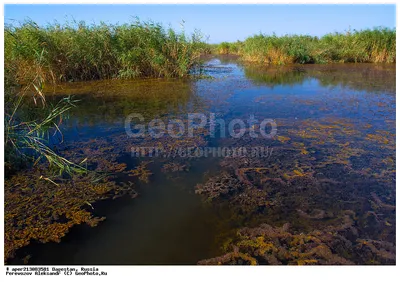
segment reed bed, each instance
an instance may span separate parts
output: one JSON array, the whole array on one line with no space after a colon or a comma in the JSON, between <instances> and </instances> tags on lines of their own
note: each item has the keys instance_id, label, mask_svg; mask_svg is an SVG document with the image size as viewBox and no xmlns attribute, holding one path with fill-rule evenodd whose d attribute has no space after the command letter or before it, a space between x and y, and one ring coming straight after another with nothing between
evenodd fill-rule
<instances>
[{"instance_id":1,"label":"reed bed","mask_svg":"<svg viewBox=\"0 0 400 282\"><path fill-rule=\"evenodd\" d=\"M45 27L39 27L34 21L26 21L17 26L5 26L5 72L19 82L29 81L39 74L47 81L72 81L117 78L152 77L183 77L189 75L191 69L199 64L199 56L203 47L202 37L199 33L195 33L188 37L184 32L177 32L170 28L166 29L159 24L152 22L137 21L122 25L95 24L89 25L84 22L74 22L61 25L57 23L50 24Z\"/></svg>"},{"instance_id":2,"label":"reed bed","mask_svg":"<svg viewBox=\"0 0 400 282\"><path fill-rule=\"evenodd\" d=\"M208 46L202 40L202 36L198 31L186 37L184 30L177 32L170 28L166 29L161 25L153 22L142 22L138 20L122 25L95 24L89 25L84 22L69 22L62 24L55 23L42 27L31 21L25 21L17 26L9 25L5 27L5 133L6 163L7 171L18 170L20 164L30 160L35 164L41 159L45 160L60 173L66 172L84 171L80 164L76 165L58 155L46 145L49 132L57 130L60 134L59 124L71 108L77 103L69 98L62 99L63 104L51 105L47 102L44 94L46 85L67 81L82 81L113 78L128 79L140 77L185 77L191 75L196 67L200 66L200 56Z\"/></svg>"},{"instance_id":3,"label":"reed bed","mask_svg":"<svg viewBox=\"0 0 400 282\"><path fill-rule=\"evenodd\" d=\"M287 35L283 36L259 34L249 37L243 42L230 43L226 42L221 43L215 49L215 53L224 54L237 54L241 55L244 61L256 63L280 65L298 63L298 64L327 63L346 63L350 62L359 63L396 63L396 30L387 28L375 28L358 31L354 31L343 33L333 33L325 35L320 38L307 35Z\"/></svg>"},{"instance_id":4,"label":"reed bed","mask_svg":"<svg viewBox=\"0 0 400 282\"><path fill-rule=\"evenodd\" d=\"M214 49L217 54L225 55L230 54L238 55L239 53L239 49L240 51L243 46L243 43L240 41L236 41L238 42L229 43L231 42L223 42L215 46Z\"/></svg>"}]
</instances>

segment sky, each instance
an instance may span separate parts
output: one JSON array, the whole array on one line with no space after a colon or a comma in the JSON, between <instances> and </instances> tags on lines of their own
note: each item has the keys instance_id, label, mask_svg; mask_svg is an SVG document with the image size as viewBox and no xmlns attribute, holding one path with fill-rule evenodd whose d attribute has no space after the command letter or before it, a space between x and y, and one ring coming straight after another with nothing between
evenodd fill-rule
<instances>
[{"instance_id":1,"label":"sky","mask_svg":"<svg viewBox=\"0 0 400 282\"><path fill-rule=\"evenodd\" d=\"M89 23L98 23L102 21L110 24L127 23L137 16L142 20L151 20L161 23L166 27L170 26L177 30L181 30L181 24L184 20L185 32L190 33L197 29L207 36L209 43L219 43L223 41L230 41L243 40L252 35L262 33L270 34L274 32L278 35L291 34L306 34L314 36L320 36L332 32L343 32L353 28L357 30L381 26L392 28L396 27L396 10L395 5L279 5L39 5L4 5L4 17L5 23L17 23L25 19L30 18L40 25L45 25L56 20L60 23L73 18L78 21L83 20Z\"/></svg>"}]
</instances>

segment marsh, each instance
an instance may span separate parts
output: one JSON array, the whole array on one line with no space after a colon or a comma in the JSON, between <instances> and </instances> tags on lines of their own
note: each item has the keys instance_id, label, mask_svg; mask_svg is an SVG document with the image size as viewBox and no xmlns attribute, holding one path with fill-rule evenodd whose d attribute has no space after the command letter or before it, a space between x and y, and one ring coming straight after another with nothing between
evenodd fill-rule
<instances>
[{"instance_id":1,"label":"marsh","mask_svg":"<svg viewBox=\"0 0 400 282\"><path fill-rule=\"evenodd\" d=\"M10 263L19 263L29 255L29 264L198 264L280 264L395 264L395 64L339 64L268 66L249 65L232 56L210 56L203 62L205 79L177 79L171 78L91 81L60 84L56 91L46 93L47 102L54 103L69 94L79 101L60 126L63 136L54 135L51 140L60 153L74 160L88 159L88 168L113 171L111 180L116 186L129 183L129 193L122 193L119 198L90 199L85 209L101 220L94 228L81 223L75 226L57 243L51 242L43 244L33 240L28 246L18 249ZM145 121L178 119L187 122L189 113L215 114L227 124L234 119L248 120L249 114L260 120L273 119L277 126L275 138L252 138L248 133L241 138L217 134L211 136L209 128L197 128L192 136L152 138L148 135L138 138L128 138L124 125L127 115L140 113ZM267 157L242 156L238 158L208 157L195 158L134 156L130 150L134 147L182 147L266 147L274 149ZM9 187L16 187L11 179Z\"/></svg>"}]
</instances>

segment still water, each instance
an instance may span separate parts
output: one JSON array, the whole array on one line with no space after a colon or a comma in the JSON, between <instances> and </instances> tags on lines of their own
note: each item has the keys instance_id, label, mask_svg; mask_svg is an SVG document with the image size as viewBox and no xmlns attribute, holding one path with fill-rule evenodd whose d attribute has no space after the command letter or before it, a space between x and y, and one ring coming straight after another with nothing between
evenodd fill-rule
<instances>
[{"instance_id":1,"label":"still water","mask_svg":"<svg viewBox=\"0 0 400 282\"><path fill-rule=\"evenodd\" d=\"M325 227L326 222L332 223L343 210L352 210L362 219L372 208L366 205L376 196L387 205L395 205L395 66L387 65L352 64L269 67L243 66L233 57L216 57L206 61L204 71L206 78L195 80L178 80L150 79L127 81L104 81L61 85L51 100L68 94L80 101L63 125L64 139L61 150L75 150L88 142L102 141L101 146L110 146L118 156L118 162L127 164L127 170L135 168L142 160L150 161L148 167L151 172L148 183L123 174L116 181L123 182L133 181L139 196L134 199L127 197L99 202L93 205L95 214L107 218L95 228L76 226L63 239L61 243L34 244L18 252L20 257L31 253L30 263L37 264L196 264L199 260L224 254L221 246L242 226L253 226L265 222L278 225L288 222L299 232ZM124 126L125 118L132 113L140 113L146 122L156 117L166 121L177 117L185 121L188 113L203 113L207 116L213 113L228 124L233 119L249 120L250 115L259 120L267 118L276 121L277 135L272 139L250 138L248 132L241 138L221 137L220 130L215 138L199 133L196 146L261 146L274 149L269 158L260 160L213 157L193 158L177 158L184 169L167 172L163 169L170 159L162 158L138 158L130 154L132 146L152 146L159 141L146 139L134 140L127 137ZM264 179L280 179L296 187L290 192L276 191L270 188L260 201L274 203L261 208L259 196L245 195L249 200L243 200L244 195L224 195L216 204L195 193L196 186L225 171L238 171L248 163L258 168L257 173L263 171L263 182L253 175L245 175L245 180L256 186L266 183ZM358 233L360 237L395 242L395 209L376 211L377 223L371 224L368 217ZM321 221L307 220L298 216L321 210L330 215ZM301 181L303 176L312 182ZM166 138L158 142L172 142Z\"/></svg>"}]
</instances>

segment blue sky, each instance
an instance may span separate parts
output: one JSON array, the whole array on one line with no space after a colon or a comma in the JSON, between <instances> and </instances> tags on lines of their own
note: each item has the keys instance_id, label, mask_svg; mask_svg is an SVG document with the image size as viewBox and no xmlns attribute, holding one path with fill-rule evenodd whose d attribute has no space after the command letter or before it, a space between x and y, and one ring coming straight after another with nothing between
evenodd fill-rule
<instances>
[{"instance_id":1,"label":"blue sky","mask_svg":"<svg viewBox=\"0 0 400 282\"><path fill-rule=\"evenodd\" d=\"M84 20L91 23L103 21L107 23L126 23L136 16L143 20L151 19L166 26L170 25L175 29L181 29L180 23L184 20L185 32L191 32L197 28L204 34L209 36L209 43L215 43L229 41L243 40L247 37L261 32L269 34L274 32L278 35L289 34L306 34L317 36L336 31L342 32L349 29L362 29L380 26L394 28L396 24L396 10L395 5L390 5L5 5L4 15L6 24L14 21L21 21L29 17L40 25L44 25L55 20L62 23L67 19Z\"/></svg>"}]
</instances>

